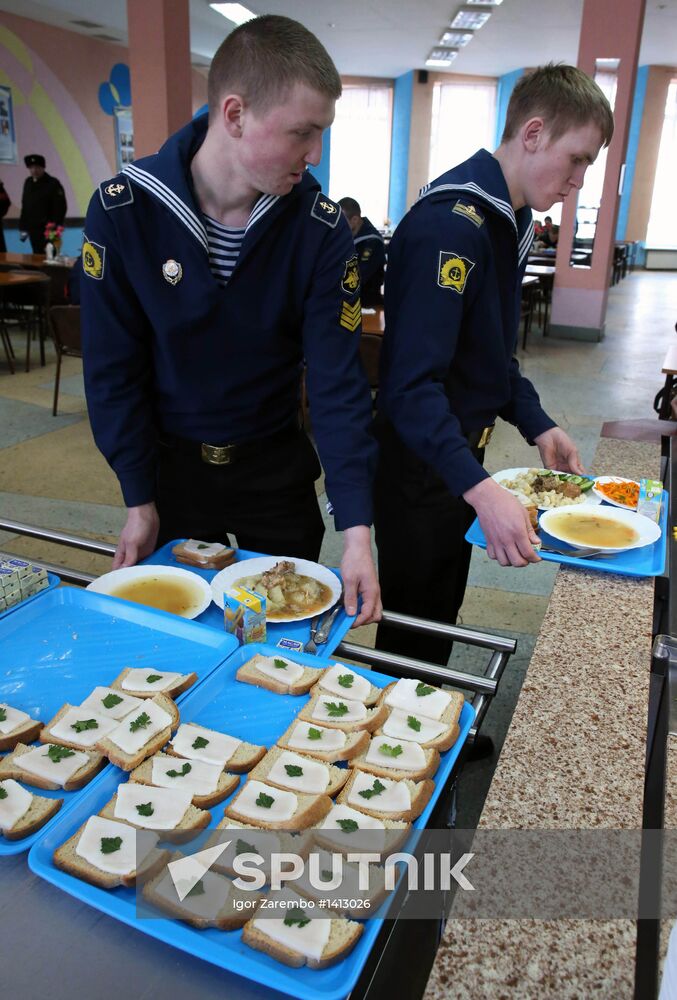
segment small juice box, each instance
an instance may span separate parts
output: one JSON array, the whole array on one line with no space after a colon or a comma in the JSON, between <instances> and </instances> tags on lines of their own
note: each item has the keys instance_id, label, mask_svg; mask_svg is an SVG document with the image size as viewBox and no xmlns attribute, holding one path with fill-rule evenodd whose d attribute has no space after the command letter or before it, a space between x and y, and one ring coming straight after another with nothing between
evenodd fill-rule
<instances>
[{"instance_id":1,"label":"small juice box","mask_svg":"<svg viewBox=\"0 0 677 1000\"><path fill-rule=\"evenodd\" d=\"M226 630L235 636L241 644L260 642L266 642L266 598L256 592L237 585L224 593L224 620Z\"/></svg>"},{"instance_id":2,"label":"small juice box","mask_svg":"<svg viewBox=\"0 0 677 1000\"><path fill-rule=\"evenodd\" d=\"M637 508L637 512L645 516L658 523L660 515L663 487L662 482L643 478L640 481L640 490Z\"/></svg>"}]
</instances>

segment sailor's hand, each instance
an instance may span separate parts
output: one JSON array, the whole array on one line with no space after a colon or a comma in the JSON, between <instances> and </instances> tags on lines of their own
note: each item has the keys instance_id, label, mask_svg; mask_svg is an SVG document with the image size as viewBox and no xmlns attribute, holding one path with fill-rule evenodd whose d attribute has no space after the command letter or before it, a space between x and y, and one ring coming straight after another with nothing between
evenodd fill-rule
<instances>
[{"instance_id":1,"label":"sailor's hand","mask_svg":"<svg viewBox=\"0 0 677 1000\"><path fill-rule=\"evenodd\" d=\"M464 499L475 508L487 542L487 554L502 565L519 567L541 560L532 547L541 541L531 525L526 508L508 491L488 477L464 493Z\"/></svg>"},{"instance_id":2,"label":"sailor's hand","mask_svg":"<svg viewBox=\"0 0 677 1000\"><path fill-rule=\"evenodd\" d=\"M132 566L149 555L155 550L160 524L159 518L154 502L129 508L126 523L119 537L118 544L111 568L116 569L123 567Z\"/></svg>"}]
</instances>

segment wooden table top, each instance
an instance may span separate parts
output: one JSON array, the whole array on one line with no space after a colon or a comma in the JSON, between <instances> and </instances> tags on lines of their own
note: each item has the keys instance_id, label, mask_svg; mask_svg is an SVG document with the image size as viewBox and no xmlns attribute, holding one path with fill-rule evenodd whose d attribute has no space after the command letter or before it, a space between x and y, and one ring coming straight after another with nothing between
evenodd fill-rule
<instances>
[{"instance_id":1,"label":"wooden table top","mask_svg":"<svg viewBox=\"0 0 677 1000\"><path fill-rule=\"evenodd\" d=\"M24 284L34 284L41 283L46 280L44 275L41 273L0 272L0 288L7 287L12 287Z\"/></svg>"},{"instance_id":2,"label":"wooden table top","mask_svg":"<svg viewBox=\"0 0 677 1000\"><path fill-rule=\"evenodd\" d=\"M383 335L385 327L384 313L383 309L378 309L373 312L362 312L362 332L372 334Z\"/></svg>"},{"instance_id":3,"label":"wooden table top","mask_svg":"<svg viewBox=\"0 0 677 1000\"><path fill-rule=\"evenodd\" d=\"M57 266L72 268L76 258L68 257L58 260L48 261L45 255L39 254L23 254L11 252L0 253L0 263L35 268L51 268Z\"/></svg>"}]
</instances>

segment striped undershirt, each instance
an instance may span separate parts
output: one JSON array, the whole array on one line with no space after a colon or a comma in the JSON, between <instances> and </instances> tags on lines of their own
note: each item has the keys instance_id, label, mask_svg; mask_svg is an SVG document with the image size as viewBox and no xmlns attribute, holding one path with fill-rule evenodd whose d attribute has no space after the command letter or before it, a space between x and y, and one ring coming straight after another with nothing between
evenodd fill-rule
<instances>
[{"instance_id":1,"label":"striped undershirt","mask_svg":"<svg viewBox=\"0 0 677 1000\"><path fill-rule=\"evenodd\" d=\"M238 228L226 226L206 215L202 215L207 235L209 251L209 264L211 272L216 280L222 287L226 286L235 267L242 245L246 231L277 201L279 196L263 195L259 197L252 210L246 227Z\"/></svg>"}]
</instances>

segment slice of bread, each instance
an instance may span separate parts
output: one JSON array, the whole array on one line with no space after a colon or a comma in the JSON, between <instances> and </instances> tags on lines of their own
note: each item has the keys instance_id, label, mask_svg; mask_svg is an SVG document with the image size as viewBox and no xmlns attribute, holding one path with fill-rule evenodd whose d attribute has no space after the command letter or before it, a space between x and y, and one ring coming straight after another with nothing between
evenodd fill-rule
<instances>
[{"instance_id":1,"label":"slice of bread","mask_svg":"<svg viewBox=\"0 0 677 1000\"><path fill-rule=\"evenodd\" d=\"M324 671L310 692L311 695L326 694L331 694L337 697L341 696L362 701L366 705L371 707L377 703L381 697L382 689L377 687L369 682L369 691L365 698L358 698L356 694L352 693L351 686L348 686L339 692L326 687L324 683L324 679L329 670L342 667L342 664L334 664ZM346 674L357 673L353 668L345 666L344 671Z\"/></svg>"},{"instance_id":2,"label":"slice of bread","mask_svg":"<svg viewBox=\"0 0 677 1000\"><path fill-rule=\"evenodd\" d=\"M19 743L27 744L32 742L37 739L43 724L39 721L30 718L20 723L12 730L8 733L0 734L0 752L11 750Z\"/></svg>"},{"instance_id":3,"label":"slice of bread","mask_svg":"<svg viewBox=\"0 0 677 1000\"><path fill-rule=\"evenodd\" d=\"M0 779L12 778L32 786L48 790L55 790L63 786L58 783L31 773L18 766L17 761L19 757L37 748L19 743L12 752L0 760ZM103 755L95 751L77 750L87 757L87 762L67 780L63 787L65 791L71 791L79 789L86 785L107 763Z\"/></svg>"},{"instance_id":4,"label":"slice of bread","mask_svg":"<svg viewBox=\"0 0 677 1000\"><path fill-rule=\"evenodd\" d=\"M172 830L162 830L162 840L178 842L184 842L194 838L199 832L207 827L211 820L211 813L206 810L199 809L191 804L186 811L179 824ZM120 822L124 822L138 829L149 829L142 823L134 823L127 819L121 819L115 816L115 808L117 800L117 792L98 813L102 817Z\"/></svg>"},{"instance_id":5,"label":"slice of bread","mask_svg":"<svg viewBox=\"0 0 677 1000\"><path fill-rule=\"evenodd\" d=\"M462 709L465 701L463 694L459 691L439 688L432 685L426 685L427 688L433 687L436 692L443 690L445 694L449 695L451 699L438 721L447 727L451 728L457 724ZM386 704L387 697L396 686L396 681L382 689L379 701L379 704ZM412 714L418 715L416 706L412 706ZM416 700L421 702L423 706L426 699L424 697ZM426 713L420 713L424 718ZM392 706L387 705L389 711Z\"/></svg>"},{"instance_id":6,"label":"slice of bread","mask_svg":"<svg viewBox=\"0 0 677 1000\"><path fill-rule=\"evenodd\" d=\"M188 539L172 547L172 553L179 562L205 569L215 569L220 570L236 561L236 551L222 544L219 550L210 552L206 555L201 553L199 547L215 545L220 543L207 543L192 539Z\"/></svg>"},{"instance_id":7,"label":"slice of bread","mask_svg":"<svg viewBox=\"0 0 677 1000\"><path fill-rule=\"evenodd\" d=\"M449 749L454 745L460 734L460 726L456 723L447 728L437 736L432 739L420 742L416 740L423 749L435 749L441 753ZM374 736L380 736L385 735L389 738L396 738L384 731L388 725L388 721L396 710L391 709L382 727L374 733ZM426 720L419 719L424 726Z\"/></svg>"},{"instance_id":8,"label":"slice of bread","mask_svg":"<svg viewBox=\"0 0 677 1000\"><path fill-rule=\"evenodd\" d=\"M281 653L279 656L265 657L260 654L257 654L241 666L236 673L236 679L242 682L261 687L279 694L301 695L308 692L318 680L323 671L317 668L307 666L303 664L297 664L303 667L303 674L293 683L289 684L261 672L257 668L257 664L270 659L277 659L286 661L291 663L296 662L290 657Z\"/></svg>"},{"instance_id":9,"label":"slice of bread","mask_svg":"<svg viewBox=\"0 0 677 1000\"><path fill-rule=\"evenodd\" d=\"M81 836L87 824L86 820L71 838L54 851L53 862L57 868L98 887L111 889L120 886L132 887L138 882L150 878L165 865L170 851L155 849L148 854L139 869L122 875L101 870L76 853L76 849Z\"/></svg>"},{"instance_id":10,"label":"slice of bread","mask_svg":"<svg viewBox=\"0 0 677 1000\"><path fill-rule=\"evenodd\" d=\"M247 787L248 781L225 809L224 816L247 824L270 830L299 831L311 827L320 822L332 807L333 803L331 798L327 795L318 795L298 793L293 793L297 800L297 809L289 819L275 819L268 822L262 819L255 819L238 807L238 802ZM265 786L270 788L273 793L277 791L273 786Z\"/></svg>"},{"instance_id":11,"label":"slice of bread","mask_svg":"<svg viewBox=\"0 0 677 1000\"><path fill-rule=\"evenodd\" d=\"M242 927L251 916L252 909L262 898L261 893L240 889L223 875L214 873L213 865L204 877L214 883L219 879L229 886L228 898L222 907L215 914L201 915L191 910L185 899L180 902L170 872L166 865L151 879L145 882L142 891L144 898L163 912L175 917L198 929L214 928L223 931L234 930ZM176 852L168 858L168 863L181 860L183 856ZM175 898L169 898L161 889L162 883Z\"/></svg>"},{"instance_id":12,"label":"slice of bread","mask_svg":"<svg viewBox=\"0 0 677 1000\"><path fill-rule=\"evenodd\" d=\"M308 854L312 841L312 831L304 830L297 832L271 832L255 826L224 817L215 827L204 847L216 846L230 839L231 843L212 866L213 870L224 872L234 877L239 876L233 865L235 856L240 853L237 849L239 840L256 849L263 859L260 869L269 881L271 873L271 855L278 852L285 853L293 853L303 858Z\"/></svg>"},{"instance_id":13,"label":"slice of bread","mask_svg":"<svg viewBox=\"0 0 677 1000\"><path fill-rule=\"evenodd\" d=\"M193 672L181 675L173 685L164 690L158 692L130 690L123 688L122 682L129 672L131 668L125 668L121 672L111 683L109 687L121 691L125 694L140 698L153 698L160 694L171 698L175 698L194 684L197 680L197 674ZM149 673L153 672L152 668L149 668Z\"/></svg>"},{"instance_id":14,"label":"slice of bread","mask_svg":"<svg viewBox=\"0 0 677 1000\"><path fill-rule=\"evenodd\" d=\"M283 753L287 752L295 754L302 760L303 756L295 751L287 751L277 746L270 749L263 759L250 773L250 778L269 783L275 787L296 791L296 786L292 783L285 783L281 780L274 780L269 777L271 769ZM328 787L324 790L324 794L333 797L343 788L350 774L349 768L340 768L322 761L312 761L308 762L325 768L329 780Z\"/></svg>"},{"instance_id":15,"label":"slice of bread","mask_svg":"<svg viewBox=\"0 0 677 1000\"><path fill-rule=\"evenodd\" d=\"M197 794L193 795L192 804L196 807L202 809L208 809L221 802L231 794L239 783L239 776L223 770L220 775L216 789L212 792L203 795ZM152 786L152 764L153 758L148 758L131 772L129 780L135 782ZM158 752L154 757L167 760L184 759Z\"/></svg>"},{"instance_id":16,"label":"slice of bread","mask_svg":"<svg viewBox=\"0 0 677 1000\"><path fill-rule=\"evenodd\" d=\"M360 826L359 830L350 831L334 827L313 829L313 844L330 852L337 852L346 856L365 853L379 855L383 862L388 855L399 850L407 838L411 829L411 824L405 821L380 817L377 821L382 824L383 829L371 829ZM351 806L347 807L341 805L336 808L350 809L354 816L359 816L360 812ZM373 821L377 817L367 817Z\"/></svg>"},{"instance_id":17,"label":"slice of bread","mask_svg":"<svg viewBox=\"0 0 677 1000\"><path fill-rule=\"evenodd\" d=\"M237 774L245 773L249 771L265 757L267 750L265 746L257 745L242 741L235 752L225 765L229 772ZM178 757L182 757L184 755L177 753L171 741L164 750L166 754Z\"/></svg>"},{"instance_id":18,"label":"slice of bread","mask_svg":"<svg viewBox=\"0 0 677 1000\"><path fill-rule=\"evenodd\" d=\"M169 714L172 720L169 726L153 736L134 754L128 754L109 738L105 738L96 744L97 749L106 756L111 763L115 764L125 771L129 772L136 768L148 757L160 750L168 741L179 723L179 712L172 698L162 694L158 694L151 701Z\"/></svg>"},{"instance_id":19,"label":"slice of bread","mask_svg":"<svg viewBox=\"0 0 677 1000\"><path fill-rule=\"evenodd\" d=\"M366 715L363 719L351 721L341 722L341 716L331 717L325 713L320 717L314 719L313 714L320 699L327 697L326 693L312 695L310 700L298 714L297 719L324 727L340 729L346 732L353 732L362 731L371 732L383 725L387 716L388 711L385 705L378 706L366 709ZM332 703L338 705L345 704L345 699L329 696Z\"/></svg>"},{"instance_id":20,"label":"slice of bread","mask_svg":"<svg viewBox=\"0 0 677 1000\"><path fill-rule=\"evenodd\" d=\"M325 883L322 879L325 869L332 874L337 867L334 855L314 845L310 857L317 854L317 869L322 888L318 888L310 879L312 866L309 858L305 859L304 872L293 883L294 891L308 899L316 901L326 900L329 909L342 915L362 919L374 916L376 911L388 894L385 885L385 872L383 867L372 864L368 866L369 885L367 889L359 889L360 867L356 864L343 860L341 870L341 883L334 889L328 888L332 880Z\"/></svg>"},{"instance_id":21,"label":"slice of bread","mask_svg":"<svg viewBox=\"0 0 677 1000\"><path fill-rule=\"evenodd\" d=\"M71 709L79 707L66 703L61 708L53 718L43 726L39 734L39 742L61 745L77 750L82 750L86 748L74 740L68 740L52 733L53 728ZM88 714L87 710L83 710L81 715L77 718L87 718Z\"/></svg>"},{"instance_id":22,"label":"slice of bread","mask_svg":"<svg viewBox=\"0 0 677 1000\"><path fill-rule=\"evenodd\" d=\"M250 947L265 953L288 966L299 968L305 965L312 969L323 969L345 958L358 941L363 931L363 924L342 917L332 916L329 939L319 960L310 958L279 943L265 933L265 920L255 926L255 916L245 923L242 933L242 941ZM322 911L326 914L331 911Z\"/></svg>"},{"instance_id":23,"label":"slice of bread","mask_svg":"<svg viewBox=\"0 0 677 1000\"><path fill-rule=\"evenodd\" d=\"M434 781L427 779L417 782L406 779L401 779L407 787L410 794L411 806L408 810L403 810L398 813L378 809L378 795L367 798L356 797L359 801L349 801L350 794L358 772L351 770L351 776L338 798L337 802L348 805L353 808L379 819L394 819L411 822L417 818L423 811L430 799L435 787ZM374 781L379 780L374 775Z\"/></svg>"},{"instance_id":24,"label":"slice of bread","mask_svg":"<svg viewBox=\"0 0 677 1000\"><path fill-rule=\"evenodd\" d=\"M364 753L354 758L351 762L351 767L379 776L383 776L395 780L401 780L422 781L433 776L439 767L440 755L436 749L423 749L425 760L424 766L414 770L382 766L365 760L369 747ZM374 736L371 742L378 741L382 737Z\"/></svg>"},{"instance_id":25,"label":"slice of bread","mask_svg":"<svg viewBox=\"0 0 677 1000\"><path fill-rule=\"evenodd\" d=\"M12 827L4 831L0 831L0 837L4 836L7 840L14 841L22 839L32 834L43 827L60 809L63 803L63 799L46 797L32 794L30 806L26 813L17 820Z\"/></svg>"},{"instance_id":26,"label":"slice of bread","mask_svg":"<svg viewBox=\"0 0 677 1000\"><path fill-rule=\"evenodd\" d=\"M309 756L315 759L333 763L340 761L351 761L354 757L363 753L369 745L370 738L369 733L365 730L354 732L346 733L346 742L343 747L325 751L321 750L321 740L317 740L318 750L302 747L290 746L289 741L298 723L296 718L278 740L277 745L285 749ZM321 732L326 726L313 726Z\"/></svg>"}]
</instances>

